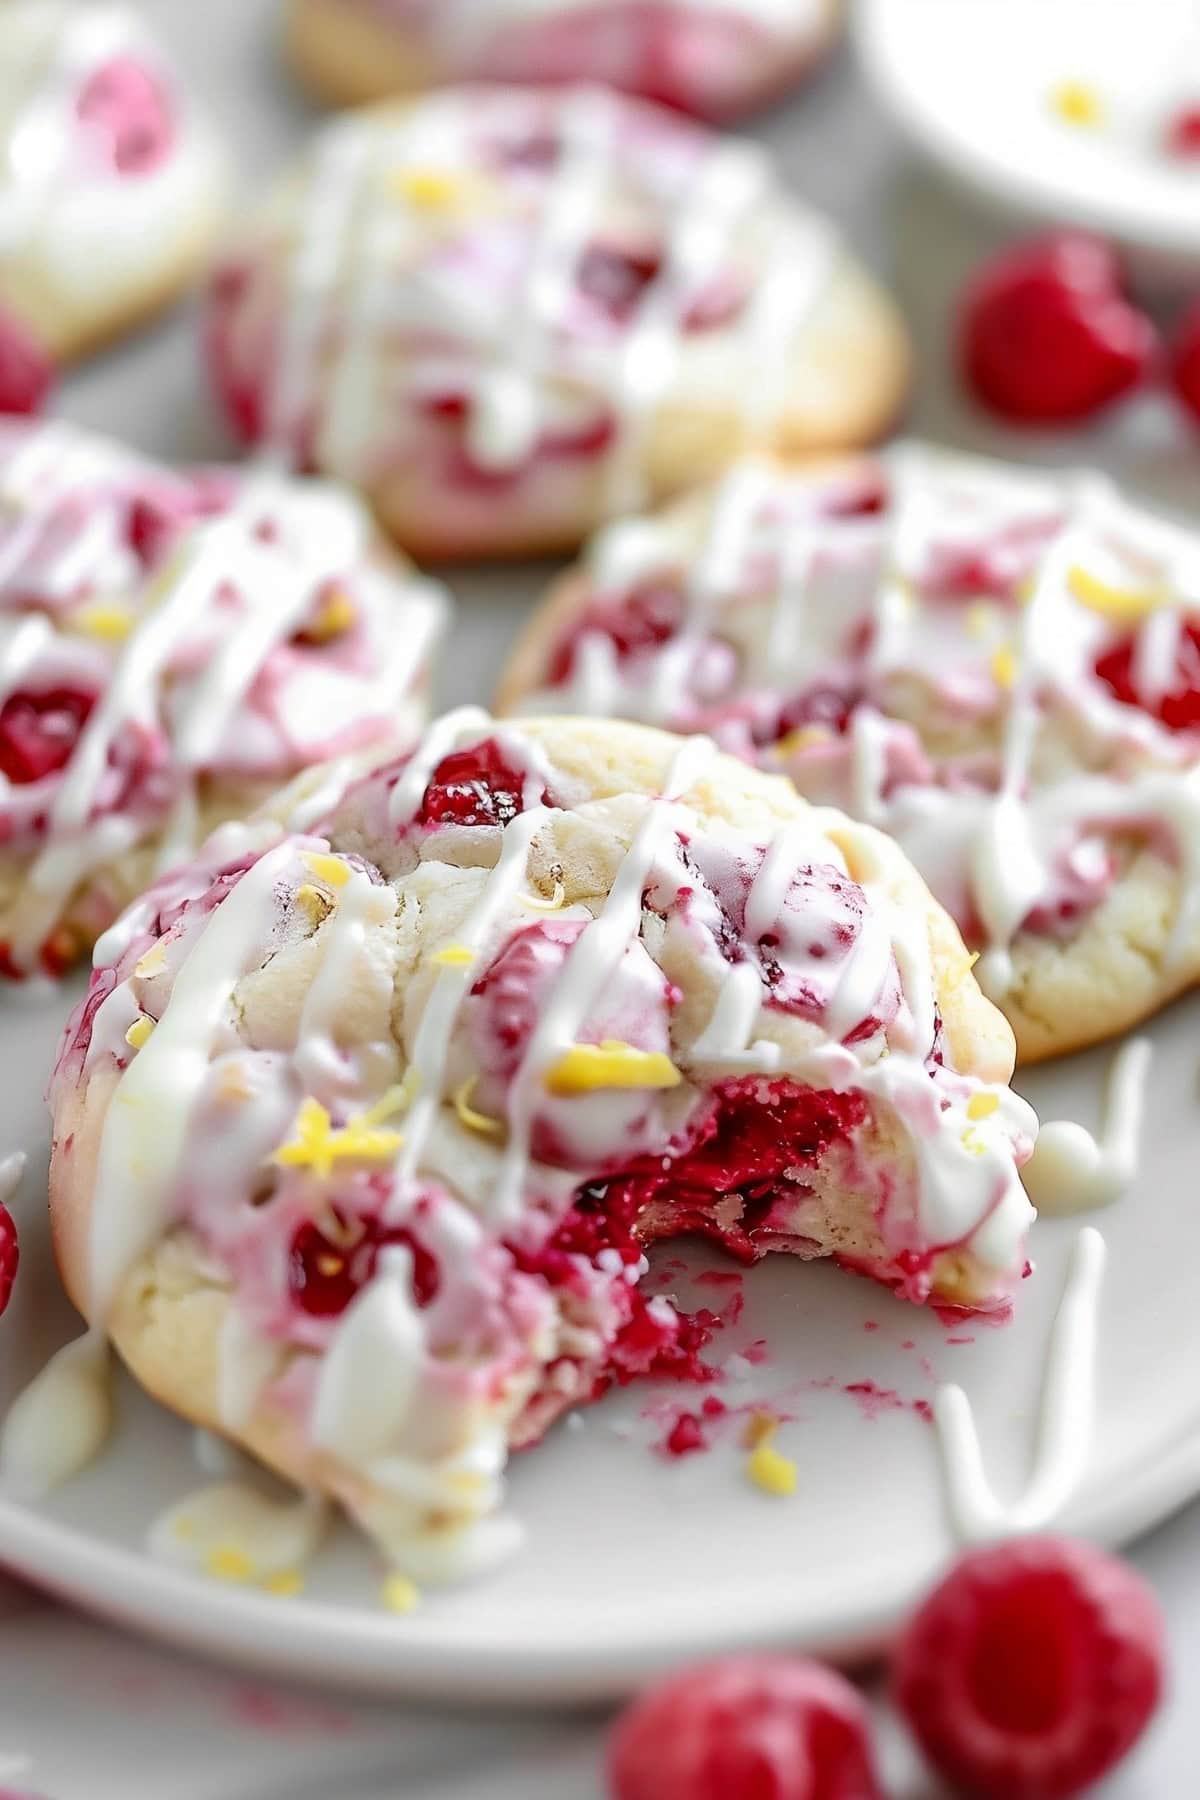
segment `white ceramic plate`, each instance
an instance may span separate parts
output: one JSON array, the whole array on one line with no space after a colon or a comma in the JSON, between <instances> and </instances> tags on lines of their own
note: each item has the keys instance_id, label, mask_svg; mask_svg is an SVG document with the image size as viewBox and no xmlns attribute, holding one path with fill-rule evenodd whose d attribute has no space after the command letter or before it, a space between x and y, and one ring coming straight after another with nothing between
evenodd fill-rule
<instances>
[{"instance_id":1,"label":"white ceramic plate","mask_svg":"<svg viewBox=\"0 0 1200 1800\"><path fill-rule=\"evenodd\" d=\"M99 1464L37 1508L0 1498L0 1559L84 1607L168 1639L252 1665L405 1694L528 1700L611 1696L648 1671L723 1645L778 1640L842 1654L877 1644L949 1550L934 1433L912 1408L848 1394L846 1386L870 1381L910 1402L929 1398L938 1379L961 1381L974 1401L988 1467L1002 1495L1022 1485L1049 1321L1078 1222L1044 1222L1035 1227L1036 1276L1024 1285L1015 1322L1005 1328L950 1327L846 1273L774 1259L746 1276L744 1316L721 1335L729 1351L765 1337L769 1356L728 1398L790 1396L795 1418L778 1440L800 1469L796 1496L772 1499L746 1482L733 1426L707 1452L670 1463L650 1447L665 1425L643 1415L653 1401L686 1405L696 1390L626 1390L515 1462L510 1500L527 1527L526 1549L493 1579L427 1598L416 1613L396 1618L377 1605L381 1568L347 1529L321 1551L304 1598L285 1600L164 1568L144 1552L146 1529L160 1508L200 1484L189 1431L125 1384L115 1438ZM1090 1468L1068 1521L1116 1541L1161 1517L1200 1486L1200 1405L1191 1375L1200 1362L1200 1312L1194 1293L1200 1248L1197 1000L1180 1003L1157 1024L1144 1165L1136 1192L1098 1219L1111 1249L1102 1309L1098 1424ZM0 1144L27 1146L32 1161L17 1204L24 1252L16 1299L0 1325L0 1405L74 1329L69 1309L58 1295L43 1224L45 1133L40 1095L65 1000L23 1004L2 996ZM1023 1086L1045 1115L1095 1121L1105 1052L1029 1077ZM730 1291L683 1282L684 1298L719 1307ZM718 1266L685 1246L689 1271Z\"/></svg>"},{"instance_id":2,"label":"white ceramic plate","mask_svg":"<svg viewBox=\"0 0 1200 1800\"><path fill-rule=\"evenodd\" d=\"M1200 156L1185 161L1162 153L1163 122L1184 102L1200 103L1200 15L1188 0L859 0L857 39L864 67L881 100L916 143L951 175L1001 202L1061 223L1082 224L1114 235L1131 244L1192 259L1200 257ZM1099 96L1105 115L1095 129L1072 127L1057 114L1050 98L1062 82L1083 82Z\"/></svg>"}]
</instances>

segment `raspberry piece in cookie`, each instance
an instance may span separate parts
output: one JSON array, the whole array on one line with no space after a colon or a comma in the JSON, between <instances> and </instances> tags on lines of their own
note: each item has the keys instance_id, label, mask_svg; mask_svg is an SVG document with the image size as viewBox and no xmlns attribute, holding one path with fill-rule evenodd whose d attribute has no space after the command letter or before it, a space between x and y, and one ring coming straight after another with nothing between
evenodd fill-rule
<instances>
[{"instance_id":1,"label":"raspberry piece in cookie","mask_svg":"<svg viewBox=\"0 0 1200 1800\"><path fill-rule=\"evenodd\" d=\"M792 451L865 442L887 423L902 396L908 355L892 305L849 257L832 227L785 190L760 147L720 138L660 108L600 89L459 88L328 123L315 137L305 162L246 223L215 272L205 332L213 379L239 432L361 487L398 541L419 556L477 557L572 548L599 521L715 474L749 441Z\"/></svg>"},{"instance_id":2,"label":"raspberry piece in cookie","mask_svg":"<svg viewBox=\"0 0 1200 1800\"><path fill-rule=\"evenodd\" d=\"M550 9L540 0L436 0L436 4L396 4L396 0L290 0L285 13L286 52L298 76L320 96L338 105L351 105L461 80L522 80L539 84L577 81L604 84L717 122L764 104L805 77L832 44L842 19L842 0L657 0L560 0Z\"/></svg>"},{"instance_id":3,"label":"raspberry piece in cookie","mask_svg":"<svg viewBox=\"0 0 1200 1800\"><path fill-rule=\"evenodd\" d=\"M811 800L837 805L895 835L980 956L980 980L1015 1025L1021 1058L1033 1060L1109 1036L1149 1015L1200 976L1200 612L1193 597L1196 539L1128 505L1099 477L1043 474L902 445L869 463L827 464L815 470L747 459L706 494L599 534L579 570L563 579L514 652L498 694L499 708L625 716L715 736L724 748L790 776Z\"/></svg>"},{"instance_id":4,"label":"raspberry piece in cookie","mask_svg":"<svg viewBox=\"0 0 1200 1800\"><path fill-rule=\"evenodd\" d=\"M187 855L220 820L241 816L279 785L333 755L388 751L420 728L429 667L444 616L444 601L379 544L359 503L329 487L226 470L169 471L63 424L27 425L0 425L0 775L0 943L5 974L57 973L91 944L125 902L167 861Z\"/></svg>"},{"instance_id":5,"label":"raspberry piece in cookie","mask_svg":"<svg viewBox=\"0 0 1200 1800\"><path fill-rule=\"evenodd\" d=\"M53 1087L52 1207L68 1289L149 1388L186 1416L226 1431L285 1474L337 1497L415 1580L468 1573L510 1543L500 1501L507 1450L536 1442L563 1411L651 1373L705 1382L706 1323L642 1288L654 1243L701 1231L748 1265L772 1251L835 1259L910 1299L1005 1310L1023 1274L1030 1208L1017 1177L1036 1124L1009 1086L1012 1035L975 986L960 938L894 844L699 740L598 720L499 723L470 708L439 720L409 753L352 780L321 820L295 824L286 797L151 888L104 937L89 993L67 1028Z\"/></svg>"},{"instance_id":6,"label":"raspberry piece in cookie","mask_svg":"<svg viewBox=\"0 0 1200 1800\"><path fill-rule=\"evenodd\" d=\"M67 361L128 328L183 293L207 263L224 204L226 161L213 131L133 9L109 4L74 5L71 0L13 0L0 11L0 208L4 223L4 255L0 270L0 306L28 328L55 361ZM0 333L0 380L6 374L7 348Z\"/></svg>"}]
</instances>

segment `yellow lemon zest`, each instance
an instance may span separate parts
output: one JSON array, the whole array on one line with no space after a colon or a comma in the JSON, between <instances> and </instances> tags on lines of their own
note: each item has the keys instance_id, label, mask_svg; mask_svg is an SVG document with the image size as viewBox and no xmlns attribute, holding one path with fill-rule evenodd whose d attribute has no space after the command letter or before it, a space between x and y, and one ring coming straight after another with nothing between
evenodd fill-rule
<instances>
[{"instance_id":1,"label":"yellow lemon zest","mask_svg":"<svg viewBox=\"0 0 1200 1800\"><path fill-rule=\"evenodd\" d=\"M314 619L304 627L303 635L311 641L323 642L346 633L356 623L357 611L348 594L341 587L335 587L326 597Z\"/></svg>"},{"instance_id":2,"label":"yellow lemon zest","mask_svg":"<svg viewBox=\"0 0 1200 1800\"><path fill-rule=\"evenodd\" d=\"M980 639L988 636L995 622L996 609L986 602L974 602L967 607L964 617L967 634L976 639Z\"/></svg>"},{"instance_id":3,"label":"yellow lemon zest","mask_svg":"<svg viewBox=\"0 0 1200 1800\"><path fill-rule=\"evenodd\" d=\"M967 964L968 970L973 970L980 959L981 952L977 950L968 954Z\"/></svg>"},{"instance_id":4,"label":"yellow lemon zest","mask_svg":"<svg viewBox=\"0 0 1200 1800\"><path fill-rule=\"evenodd\" d=\"M382 1160L394 1155L404 1141L398 1132L376 1128L361 1117L353 1117L340 1129L333 1129L328 1111L311 1096L300 1105L293 1124L294 1136L273 1153L271 1160L283 1166L309 1167L319 1179L329 1178L335 1162L343 1160Z\"/></svg>"},{"instance_id":5,"label":"yellow lemon zest","mask_svg":"<svg viewBox=\"0 0 1200 1800\"><path fill-rule=\"evenodd\" d=\"M483 1135L496 1136L502 1135L504 1128L502 1122L473 1108L470 1104L470 1097L477 1083L478 1075L472 1075L459 1086L454 1095L453 1102L457 1116L466 1127Z\"/></svg>"},{"instance_id":6,"label":"yellow lemon zest","mask_svg":"<svg viewBox=\"0 0 1200 1800\"><path fill-rule=\"evenodd\" d=\"M414 1610L420 1604L420 1591L410 1578L398 1572L393 1572L384 1581L381 1587L380 1596L382 1604L388 1611L398 1614L405 1614Z\"/></svg>"},{"instance_id":7,"label":"yellow lemon zest","mask_svg":"<svg viewBox=\"0 0 1200 1800\"><path fill-rule=\"evenodd\" d=\"M742 1445L749 1450L755 1450L761 1445L770 1441L774 1436L778 1428L778 1422L771 1414L764 1412L753 1412L747 1421L742 1436Z\"/></svg>"},{"instance_id":8,"label":"yellow lemon zest","mask_svg":"<svg viewBox=\"0 0 1200 1800\"><path fill-rule=\"evenodd\" d=\"M428 212L443 212L453 208L463 199L465 184L460 176L452 171L428 167L398 169L392 177L392 184L397 195L417 210Z\"/></svg>"},{"instance_id":9,"label":"yellow lemon zest","mask_svg":"<svg viewBox=\"0 0 1200 1800\"><path fill-rule=\"evenodd\" d=\"M992 1092L980 1092L971 1096L966 1109L968 1118L972 1120L981 1120L992 1115L1000 1108L999 1096Z\"/></svg>"},{"instance_id":10,"label":"yellow lemon zest","mask_svg":"<svg viewBox=\"0 0 1200 1800\"><path fill-rule=\"evenodd\" d=\"M1102 123L1105 112L1104 102L1096 89L1088 83L1075 79L1061 81L1051 92L1051 104L1054 110L1066 123L1083 128L1093 128Z\"/></svg>"},{"instance_id":11,"label":"yellow lemon zest","mask_svg":"<svg viewBox=\"0 0 1200 1800\"><path fill-rule=\"evenodd\" d=\"M520 896L521 904L535 911L552 912L561 909L565 900L565 889L562 881L555 879L552 897L548 900L540 895L526 893Z\"/></svg>"},{"instance_id":12,"label":"yellow lemon zest","mask_svg":"<svg viewBox=\"0 0 1200 1800\"><path fill-rule=\"evenodd\" d=\"M452 968L468 967L474 962L476 952L467 946L459 944L451 944L432 954L431 962L439 967Z\"/></svg>"},{"instance_id":13,"label":"yellow lemon zest","mask_svg":"<svg viewBox=\"0 0 1200 1800\"><path fill-rule=\"evenodd\" d=\"M295 892L295 904L319 925L332 909L329 897L311 883L304 883Z\"/></svg>"},{"instance_id":14,"label":"yellow lemon zest","mask_svg":"<svg viewBox=\"0 0 1200 1800\"><path fill-rule=\"evenodd\" d=\"M818 724L808 724L794 729L778 740L774 746L774 753L783 757L787 757L830 740L834 734L829 728Z\"/></svg>"},{"instance_id":15,"label":"yellow lemon zest","mask_svg":"<svg viewBox=\"0 0 1200 1800\"><path fill-rule=\"evenodd\" d=\"M235 1059L222 1065L219 1080L219 1091L222 1098L238 1101L250 1099L253 1094L253 1090L247 1078L245 1069L242 1063Z\"/></svg>"},{"instance_id":16,"label":"yellow lemon zest","mask_svg":"<svg viewBox=\"0 0 1200 1800\"><path fill-rule=\"evenodd\" d=\"M138 1050L145 1044L153 1032L156 1021L142 1013L128 1028L125 1034L125 1040L133 1049Z\"/></svg>"},{"instance_id":17,"label":"yellow lemon zest","mask_svg":"<svg viewBox=\"0 0 1200 1800\"><path fill-rule=\"evenodd\" d=\"M1016 677L1018 667L1016 654L1010 645L1002 645L993 651L990 661L991 674L998 685L1004 688L1011 688Z\"/></svg>"},{"instance_id":18,"label":"yellow lemon zest","mask_svg":"<svg viewBox=\"0 0 1200 1800\"><path fill-rule=\"evenodd\" d=\"M279 1597L292 1597L302 1592L305 1585L304 1575L297 1569L284 1569L269 1575L262 1583L265 1590Z\"/></svg>"},{"instance_id":19,"label":"yellow lemon zest","mask_svg":"<svg viewBox=\"0 0 1200 1800\"><path fill-rule=\"evenodd\" d=\"M140 957L134 968L134 976L145 979L163 972L166 967L166 955L161 941L157 941Z\"/></svg>"},{"instance_id":20,"label":"yellow lemon zest","mask_svg":"<svg viewBox=\"0 0 1200 1800\"><path fill-rule=\"evenodd\" d=\"M961 1142L971 1156L980 1157L986 1153L986 1144L972 1126L968 1126L961 1134Z\"/></svg>"},{"instance_id":21,"label":"yellow lemon zest","mask_svg":"<svg viewBox=\"0 0 1200 1800\"><path fill-rule=\"evenodd\" d=\"M1117 624L1135 624L1164 603L1166 596L1162 588L1140 589L1124 589L1106 582L1083 565L1075 564L1068 570L1067 583L1070 593L1086 607Z\"/></svg>"},{"instance_id":22,"label":"yellow lemon zest","mask_svg":"<svg viewBox=\"0 0 1200 1800\"><path fill-rule=\"evenodd\" d=\"M348 865L335 855L315 852L304 852L301 859L312 874L329 886L337 889L343 887L350 879L352 871Z\"/></svg>"},{"instance_id":23,"label":"yellow lemon zest","mask_svg":"<svg viewBox=\"0 0 1200 1800\"><path fill-rule=\"evenodd\" d=\"M135 623L134 615L126 608L115 604L97 602L74 613L71 623L80 630L91 636L107 641L122 641L130 635Z\"/></svg>"},{"instance_id":24,"label":"yellow lemon zest","mask_svg":"<svg viewBox=\"0 0 1200 1800\"><path fill-rule=\"evenodd\" d=\"M204 1566L207 1572L218 1579L235 1583L249 1581L255 1573L253 1561L246 1553L234 1546L217 1546L206 1558Z\"/></svg>"},{"instance_id":25,"label":"yellow lemon zest","mask_svg":"<svg viewBox=\"0 0 1200 1800\"><path fill-rule=\"evenodd\" d=\"M746 1472L750 1480L766 1493L780 1497L787 1497L795 1493L797 1482L797 1467L794 1461L783 1455L766 1441L758 1445L747 1460Z\"/></svg>"},{"instance_id":26,"label":"yellow lemon zest","mask_svg":"<svg viewBox=\"0 0 1200 1800\"><path fill-rule=\"evenodd\" d=\"M570 1096L603 1089L670 1089L680 1084L681 1074L665 1053L643 1051L619 1040L607 1039L598 1044L574 1043L545 1074L544 1083L550 1093L560 1096Z\"/></svg>"},{"instance_id":27,"label":"yellow lemon zest","mask_svg":"<svg viewBox=\"0 0 1200 1800\"><path fill-rule=\"evenodd\" d=\"M416 1086L416 1070L414 1066L407 1073L403 1081L389 1087L373 1105L357 1116L358 1122L367 1127L377 1126L396 1114L406 1110L414 1097Z\"/></svg>"}]
</instances>

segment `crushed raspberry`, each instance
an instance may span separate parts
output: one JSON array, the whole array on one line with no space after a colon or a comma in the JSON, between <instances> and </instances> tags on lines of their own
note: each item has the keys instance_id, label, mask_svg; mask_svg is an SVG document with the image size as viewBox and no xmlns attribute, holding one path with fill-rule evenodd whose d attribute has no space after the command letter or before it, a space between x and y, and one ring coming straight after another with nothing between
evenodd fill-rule
<instances>
[{"instance_id":1,"label":"crushed raspberry","mask_svg":"<svg viewBox=\"0 0 1200 1800\"><path fill-rule=\"evenodd\" d=\"M76 100L77 115L105 144L106 152L115 169L123 176L147 175L163 162L170 148L172 133L166 98L154 75L132 57L115 57L92 74Z\"/></svg>"},{"instance_id":2,"label":"crushed raspberry","mask_svg":"<svg viewBox=\"0 0 1200 1800\"><path fill-rule=\"evenodd\" d=\"M858 1692L844 1677L808 1659L765 1654L725 1658L672 1676L641 1695L618 1721L610 1744L609 1773L614 1800L882 1800L871 1749L867 1708Z\"/></svg>"},{"instance_id":3,"label":"crushed raspberry","mask_svg":"<svg viewBox=\"0 0 1200 1800\"><path fill-rule=\"evenodd\" d=\"M1169 376L1174 393L1194 423L1200 424L1200 302L1186 311L1172 338L1169 360Z\"/></svg>"},{"instance_id":4,"label":"crushed raspberry","mask_svg":"<svg viewBox=\"0 0 1200 1800\"><path fill-rule=\"evenodd\" d=\"M1165 140L1167 150L1171 155L1183 158L1192 158L1200 156L1200 104L1191 103L1179 109L1169 122Z\"/></svg>"},{"instance_id":5,"label":"crushed raspberry","mask_svg":"<svg viewBox=\"0 0 1200 1800\"><path fill-rule=\"evenodd\" d=\"M1174 683L1169 691L1159 695L1149 704L1142 700L1134 684L1135 634L1125 635L1095 661L1095 673L1120 702L1141 707L1173 732L1200 729L1200 625L1188 622L1180 632Z\"/></svg>"},{"instance_id":6,"label":"crushed raspberry","mask_svg":"<svg viewBox=\"0 0 1200 1800\"><path fill-rule=\"evenodd\" d=\"M7 310L0 310L0 412L33 416L41 411L55 383L56 373L54 364L33 333L20 319Z\"/></svg>"},{"instance_id":7,"label":"crushed raspberry","mask_svg":"<svg viewBox=\"0 0 1200 1800\"><path fill-rule=\"evenodd\" d=\"M987 262L964 295L959 324L959 356L965 378L980 400L1000 416L1022 423L1063 424L1084 420L1130 391L1145 376L1155 350L1155 331L1149 320L1128 301L1121 289L1116 256L1105 242L1079 233L1062 233L1020 244Z\"/></svg>"},{"instance_id":8,"label":"crushed raspberry","mask_svg":"<svg viewBox=\"0 0 1200 1800\"><path fill-rule=\"evenodd\" d=\"M380 1253L386 1246L405 1245L412 1254L412 1292L418 1307L427 1307L439 1291L440 1275L436 1259L405 1227L385 1227L379 1218L348 1221L334 1208L336 1224L330 1233L311 1220L301 1225L293 1236L289 1251L288 1286L293 1299L304 1312L317 1317L334 1317L343 1312L373 1273Z\"/></svg>"},{"instance_id":9,"label":"crushed raspberry","mask_svg":"<svg viewBox=\"0 0 1200 1800\"><path fill-rule=\"evenodd\" d=\"M690 1231L715 1240L741 1261L752 1263L764 1254L772 1238L772 1211L797 1191L786 1171L817 1163L830 1144L848 1137L866 1116L866 1102L860 1092L837 1093L800 1086L787 1080L745 1077L720 1084L689 1148L679 1154L646 1156L621 1175L586 1186L576 1197L576 1221L602 1212L611 1244L644 1243ZM742 1202L741 1217L725 1225L714 1217L718 1199L736 1195Z\"/></svg>"},{"instance_id":10,"label":"crushed raspberry","mask_svg":"<svg viewBox=\"0 0 1200 1800\"><path fill-rule=\"evenodd\" d=\"M929 599L946 600L988 598L1007 603L1016 600L1022 581L1035 570L1039 558L1062 525L1059 517L1048 515L1014 523L980 543L965 544L949 542L932 544L921 580L922 591Z\"/></svg>"},{"instance_id":11,"label":"crushed raspberry","mask_svg":"<svg viewBox=\"0 0 1200 1800\"><path fill-rule=\"evenodd\" d=\"M695 1413L683 1412L677 1418L663 1440L662 1449L672 1459L708 1449L700 1420Z\"/></svg>"},{"instance_id":12,"label":"crushed raspberry","mask_svg":"<svg viewBox=\"0 0 1200 1800\"><path fill-rule=\"evenodd\" d=\"M593 602L574 621L555 646L548 665L547 678L551 685L560 685L570 678L580 640L586 635L601 634L608 638L619 662L667 643L678 632L683 620L685 601L680 586L658 581L633 590L617 603Z\"/></svg>"},{"instance_id":13,"label":"crushed raspberry","mask_svg":"<svg viewBox=\"0 0 1200 1800\"><path fill-rule=\"evenodd\" d=\"M525 809L526 775L508 763L498 742L492 738L447 756L437 765L426 788L417 822L427 825L504 826Z\"/></svg>"},{"instance_id":14,"label":"crushed raspberry","mask_svg":"<svg viewBox=\"0 0 1200 1800\"><path fill-rule=\"evenodd\" d=\"M14 694L0 708L0 771L15 785L27 785L63 768L69 760L82 729L94 705L94 697L75 689L54 689L42 694Z\"/></svg>"},{"instance_id":15,"label":"crushed raspberry","mask_svg":"<svg viewBox=\"0 0 1200 1800\"><path fill-rule=\"evenodd\" d=\"M1161 1615L1153 1592L1132 1568L1092 1546L1052 1537L1011 1542L966 1554L910 1621L898 1644L892 1675L897 1702L931 1760L956 1788L985 1800L1062 1800L1089 1788L1122 1759L1143 1732L1162 1695L1165 1642Z\"/></svg>"},{"instance_id":16,"label":"crushed raspberry","mask_svg":"<svg viewBox=\"0 0 1200 1800\"><path fill-rule=\"evenodd\" d=\"M0 1316L5 1311L10 1299L19 1264L19 1246L15 1223L7 1207L0 1203Z\"/></svg>"}]
</instances>

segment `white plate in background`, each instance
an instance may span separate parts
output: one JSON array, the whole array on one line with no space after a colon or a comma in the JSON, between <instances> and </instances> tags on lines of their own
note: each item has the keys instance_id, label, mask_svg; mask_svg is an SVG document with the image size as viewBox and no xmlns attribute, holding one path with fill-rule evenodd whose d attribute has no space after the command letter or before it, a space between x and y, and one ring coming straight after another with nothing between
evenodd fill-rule
<instances>
[{"instance_id":1,"label":"white plate in background","mask_svg":"<svg viewBox=\"0 0 1200 1800\"><path fill-rule=\"evenodd\" d=\"M1200 106L1200 13L1191 0L859 0L855 34L863 67L878 96L905 132L950 175L997 201L1059 224L1086 226L1172 257L1200 260L1200 156L1174 159L1161 150L1164 121L1187 100ZM1097 94L1106 115L1096 128L1071 127L1056 111L1050 98L1063 82L1081 82Z\"/></svg>"}]
</instances>

